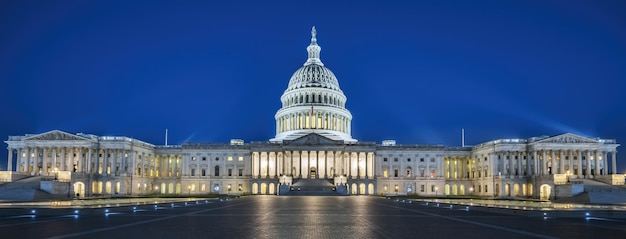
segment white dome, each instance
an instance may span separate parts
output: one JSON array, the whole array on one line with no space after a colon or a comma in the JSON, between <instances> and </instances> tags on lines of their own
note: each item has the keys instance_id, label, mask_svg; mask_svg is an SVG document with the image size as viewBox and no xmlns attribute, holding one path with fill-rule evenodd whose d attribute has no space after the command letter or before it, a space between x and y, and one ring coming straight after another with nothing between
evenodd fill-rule
<instances>
[{"instance_id":1,"label":"white dome","mask_svg":"<svg viewBox=\"0 0 626 239\"><path fill-rule=\"evenodd\" d=\"M316 133L332 139L352 143L357 141L350 136L352 115L345 107L346 98L339 86L338 80L332 71L325 67L320 58L321 47L317 44L315 26L312 30L311 44L307 47L308 57L307 61L292 75L287 88L281 97L282 107L275 115L276 123L276 137L270 140L274 142L281 142L285 140L292 140L311 133Z\"/></svg>"},{"instance_id":2,"label":"white dome","mask_svg":"<svg viewBox=\"0 0 626 239\"><path fill-rule=\"evenodd\" d=\"M303 88L312 87L316 87L329 89L336 90L341 92L338 81L336 77L333 72L326 67L322 65L313 63L313 64L304 65L295 72L290 79L287 91Z\"/></svg>"}]
</instances>

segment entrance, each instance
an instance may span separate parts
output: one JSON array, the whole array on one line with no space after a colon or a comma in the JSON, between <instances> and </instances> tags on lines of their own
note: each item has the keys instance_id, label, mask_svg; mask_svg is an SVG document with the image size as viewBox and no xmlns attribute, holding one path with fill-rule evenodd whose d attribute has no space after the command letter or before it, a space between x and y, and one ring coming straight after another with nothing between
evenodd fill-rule
<instances>
[{"instance_id":1,"label":"entrance","mask_svg":"<svg viewBox=\"0 0 626 239\"><path fill-rule=\"evenodd\" d=\"M316 169L315 167L311 167L310 170L310 178L316 178Z\"/></svg>"}]
</instances>

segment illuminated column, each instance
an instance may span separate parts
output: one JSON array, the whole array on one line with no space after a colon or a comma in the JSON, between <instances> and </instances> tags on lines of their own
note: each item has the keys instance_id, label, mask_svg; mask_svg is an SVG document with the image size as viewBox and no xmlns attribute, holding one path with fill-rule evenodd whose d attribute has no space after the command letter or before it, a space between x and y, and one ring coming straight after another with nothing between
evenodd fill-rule
<instances>
[{"instance_id":1,"label":"illuminated column","mask_svg":"<svg viewBox=\"0 0 626 239\"><path fill-rule=\"evenodd\" d=\"M543 149L541 151L541 175L547 175L548 169L548 158L546 156L546 151L547 150Z\"/></svg>"},{"instance_id":2,"label":"illuminated column","mask_svg":"<svg viewBox=\"0 0 626 239\"><path fill-rule=\"evenodd\" d=\"M534 166L533 172L533 176L538 176L539 174L539 165L538 154L536 150L534 150L532 151L533 155L532 158Z\"/></svg>"},{"instance_id":3,"label":"illuminated column","mask_svg":"<svg viewBox=\"0 0 626 239\"><path fill-rule=\"evenodd\" d=\"M328 151L324 151L324 179L328 179Z\"/></svg>"},{"instance_id":4,"label":"illuminated column","mask_svg":"<svg viewBox=\"0 0 626 239\"><path fill-rule=\"evenodd\" d=\"M348 178L352 178L352 153L349 153L349 154L346 160L348 161Z\"/></svg>"},{"instance_id":5,"label":"illuminated column","mask_svg":"<svg viewBox=\"0 0 626 239\"><path fill-rule=\"evenodd\" d=\"M564 164L565 160L564 159L564 155L563 150L559 150L559 172L560 174L564 174L565 173Z\"/></svg>"},{"instance_id":6,"label":"illuminated column","mask_svg":"<svg viewBox=\"0 0 626 239\"><path fill-rule=\"evenodd\" d=\"M298 157L299 161L298 168L299 169L298 172L299 175L297 176L300 178L302 178L302 151L298 151Z\"/></svg>"},{"instance_id":7,"label":"illuminated column","mask_svg":"<svg viewBox=\"0 0 626 239\"><path fill-rule=\"evenodd\" d=\"M571 149L567 151L568 155L567 157L568 161L568 168L569 174L572 174L573 172L573 153Z\"/></svg>"},{"instance_id":8,"label":"illuminated column","mask_svg":"<svg viewBox=\"0 0 626 239\"><path fill-rule=\"evenodd\" d=\"M612 154L612 174L617 174L616 161L616 155L617 151L613 151Z\"/></svg>"},{"instance_id":9,"label":"illuminated column","mask_svg":"<svg viewBox=\"0 0 626 239\"><path fill-rule=\"evenodd\" d=\"M602 166L603 170L601 171L601 175L607 175L608 173L608 163L607 152L605 151L602 152L602 157L601 162L603 162Z\"/></svg>"},{"instance_id":10,"label":"illuminated column","mask_svg":"<svg viewBox=\"0 0 626 239\"><path fill-rule=\"evenodd\" d=\"M7 171L10 172L12 171L12 167L13 153L13 148L8 147L7 149L8 151L8 156L7 167Z\"/></svg>"},{"instance_id":11,"label":"illuminated column","mask_svg":"<svg viewBox=\"0 0 626 239\"><path fill-rule=\"evenodd\" d=\"M516 158L517 164L517 170L516 174L518 177L519 179L522 175L523 176L522 159L523 157L521 153L522 152L516 151L515 153L517 160Z\"/></svg>"},{"instance_id":12,"label":"illuminated column","mask_svg":"<svg viewBox=\"0 0 626 239\"><path fill-rule=\"evenodd\" d=\"M274 152L272 153L274 157L274 178L277 178L278 176L278 165L279 167L278 162L278 153Z\"/></svg>"},{"instance_id":13,"label":"illuminated column","mask_svg":"<svg viewBox=\"0 0 626 239\"><path fill-rule=\"evenodd\" d=\"M583 172L582 163L582 150L578 149L580 150L577 150L578 154L577 159L577 178L582 178L582 170Z\"/></svg>"},{"instance_id":14,"label":"illuminated column","mask_svg":"<svg viewBox=\"0 0 626 239\"><path fill-rule=\"evenodd\" d=\"M586 152L586 156L585 161L586 161L585 178L590 178L591 171L591 167L590 162L591 153L588 149Z\"/></svg>"},{"instance_id":15,"label":"illuminated column","mask_svg":"<svg viewBox=\"0 0 626 239\"><path fill-rule=\"evenodd\" d=\"M109 149L104 149L103 156L103 165L102 174L107 175L109 173L107 169L109 164Z\"/></svg>"},{"instance_id":16,"label":"illuminated column","mask_svg":"<svg viewBox=\"0 0 626 239\"><path fill-rule=\"evenodd\" d=\"M600 161L599 157L598 150L594 150L594 175L595 177L599 176L600 170L599 171L600 165Z\"/></svg>"}]
</instances>

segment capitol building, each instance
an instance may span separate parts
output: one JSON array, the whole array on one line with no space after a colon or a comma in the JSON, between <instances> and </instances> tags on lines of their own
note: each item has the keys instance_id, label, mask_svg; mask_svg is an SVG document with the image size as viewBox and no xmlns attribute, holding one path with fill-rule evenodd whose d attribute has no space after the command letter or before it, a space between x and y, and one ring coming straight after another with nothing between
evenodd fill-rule
<instances>
[{"instance_id":1,"label":"capitol building","mask_svg":"<svg viewBox=\"0 0 626 239\"><path fill-rule=\"evenodd\" d=\"M340 87L338 79L320 58L321 48L317 41L315 28L313 28L306 61L292 76L280 100L283 106L275 113L276 135L267 141L250 143L237 138L225 143L200 143L188 142L181 145L156 145L125 136L103 136L54 130L49 132L8 137L8 171L0 174L1 180L14 181L29 177L41 177L42 189L53 194L65 194L80 198L115 196L159 195L254 194L293 195L376 195L473 196L489 198L528 198L548 200L556 196L573 196L581 192L576 183L588 180L614 185L624 185L624 176L616 174L617 141L611 139L589 138L569 133L553 136L543 136L524 139L497 139L472 146L452 147L436 144L398 144L393 140L386 140L380 143L364 142L353 138L351 134L352 115L346 107L347 97Z\"/></svg>"}]
</instances>

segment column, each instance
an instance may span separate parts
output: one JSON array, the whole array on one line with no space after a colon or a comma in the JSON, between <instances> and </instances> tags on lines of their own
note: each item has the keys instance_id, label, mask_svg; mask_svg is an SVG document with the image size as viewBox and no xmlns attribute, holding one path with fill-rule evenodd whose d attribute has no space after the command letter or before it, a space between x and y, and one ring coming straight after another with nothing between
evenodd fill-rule
<instances>
[{"instance_id":1,"label":"column","mask_svg":"<svg viewBox=\"0 0 626 239\"><path fill-rule=\"evenodd\" d=\"M573 155L572 150L568 150L568 166L569 174L573 174Z\"/></svg>"},{"instance_id":2,"label":"column","mask_svg":"<svg viewBox=\"0 0 626 239\"><path fill-rule=\"evenodd\" d=\"M556 164L556 155L555 150L550 150L550 159L549 157L550 165L550 175L555 175L558 170L558 166Z\"/></svg>"},{"instance_id":3,"label":"column","mask_svg":"<svg viewBox=\"0 0 626 239\"><path fill-rule=\"evenodd\" d=\"M599 176L600 172L599 167L600 169L600 161L599 157L598 150L594 150L594 177L595 177Z\"/></svg>"},{"instance_id":4,"label":"column","mask_svg":"<svg viewBox=\"0 0 626 239\"><path fill-rule=\"evenodd\" d=\"M525 176L529 176L533 175L532 171L531 170L531 157L528 151L526 151L524 155L525 156L526 168L526 172Z\"/></svg>"},{"instance_id":5,"label":"column","mask_svg":"<svg viewBox=\"0 0 626 239\"><path fill-rule=\"evenodd\" d=\"M533 158L532 158L534 165L533 175L536 176L540 175L539 174L539 166L538 152L535 150L533 150Z\"/></svg>"},{"instance_id":6,"label":"column","mask_svg":"<svg viewBox=\"0 0 626 239\"><path fill-rule=\"evenodd\" d=\"M107 175L109 174L109 169L108 171L109 165L109 159L110 153L109 149L105 149L103 153L103 165L104 165L102 170L102 174Z\"/></svg>"},{"instance_id":7,"label":"column","mask_svg":"<svg viewBox=\"0 0 626 239\"><path fill-rule=\"evenodd\" d=\"M603 165L602 169L604 169L601 171L601 175L607 175L608 173L608 162L607 153L608 152L604 151L602 153L602 159Z\"/></svg>"},{"instance_id":8,"label":"column","mask_svg":"<svg viewBox=\"0 0 626 239\"><path fill-rule=\"evenodd\" d=\"M302 151L299 151L298 156L299 154L299 163L298 168L299 168L298 172L299 176L297 177L302 178Z\"/></svg>"},{"instance_id":9,"label":"column","mask_svg":"<svg viewBox=\"0 0 626 239\"><path fill-rule=\"evenodd\" d=\"M523 175L523 171L524 171L522 167L522 160L523 156L522 156L521 152L517 151L516 150L515 155L517 158L517 171L516 173L518 178L521 178Z\"/></svg>"},{"instance_id":10,"label":"column","mask_svg":"<svg viewBox=\"0 0 626 239\"><path fill-rule=\"evenodd\" d=\"M8 147L7 149L8 151L8 158L7 167L7 171L10 172L12 171L12 167L13 153L13 148Z\"/></svg>"},{"instance_id":11,"label":"column","mask_svg":"<svg viewBox=\"0 0 626 239\"><path fill-rule=\"evenodd\" d=\"M586 152L586 156L585 161L586 161L585 178L590 178L591 171L591 167L590 162L591 153L588 149Z\"/></svg>"},{"instance_id":12,"label":"column","mask_svg":"<svg viewBox=\"0 0 626 239\"><path fill-rule=\"evenodd\" d=\"M34 162L33 171L34 175L38 175L39 173L39 152L38 147L34 147Z\"/></svg>"},{"instance_id":13,"label":"column","mask_svg":"<svg viewBox=\"0 0 626 239\"><path fill-rule=\"evenodd\" d=\"M49 175L48 160L49 160L48 155L50 154L51 148L47 147L45 147L43 148L42 167L42 175ZM51 168L50 171L51 171L55 168Z\"/></svg>"},{"instance_id":14,"label":"column","mask_svg":"<svg viewBox=\"0 0 626 239\"><path fill-rule=\"evenodd\" d=\"M582 178L582 170L583 172L582 163L582 150L578 150L577 163L577 178Z\"/></svg>"},{"instance_id":15,"label":"column","mask_svg":"<svg viewBox=\"0 0 626 239\"><path fill-rule=\"evenodd\" d=\"M547 170L548 172L547 165L547 159L546 150L542 150L542 158L541 162L542 166L542 171L541 175L547 175Z\"/></svg>"},{"instance_id":16,"label":"column","mask_svg":"<svg viewBox=\"0 0 626 239\"><path fill-rule=\"evenodd\" d=\"M368 176L367 169L368 168L367 165L368 165L367 158L367 152L365 152L365 178L369 178L366 176ZM402 161L402 159L399 160Z\"/></svg>"},{"instance_id":17,"label":"column","mask_svg":"<svg viewBox=\"0 0 626 239\"><path fill-rule=\"evenodd\" d=\"M617 174L616 161L616 155L617 151L613 151L612 154L612 174Z\"/></svg>"},{"instance_id":18,"label":"column","mask_svg":"<svg viewBox=\"0 0 626 239\"><path fill-rule=\"evenodd\" d=\"M348 157L347 161L348 159L348 178L351 178L352 176L352 153L349 153Z\"/></svg>"},{"instance_id":19,"label":"column","mask_svg":"<svg viewBox=\"0 0 626 239\"><path fill-rule=\"evenodd\" d=\"M68 162L70 160L68 160L66 147L62 147L61 150L62 152L61 157L62 163L62 167L63 171L72 171L67 168L69 167Z\"/></svg>"},{"instance_id":20,"label":"column","mask_svg":"<svg viewBox=\"0 0 626 239\"><path fill-rule=\"evenodd\" d=\"M559 153L559 172L560 174L564 174L565 173L564 169L564 165L565 161L563 150L560 150Z\"/></svg>"},{"instance_id":21,"label":"column","mask_svg":"<svg viewBox=\"0 0 626 239\"><path fill-rule=\"evenodd\" d=\"M92 169L93 171L92 164L92 150L91 148L87 148L88 153L87 154L86 162L87 166L87 173L91 173L93 172Z\"/></svg>"}]
</instances>

